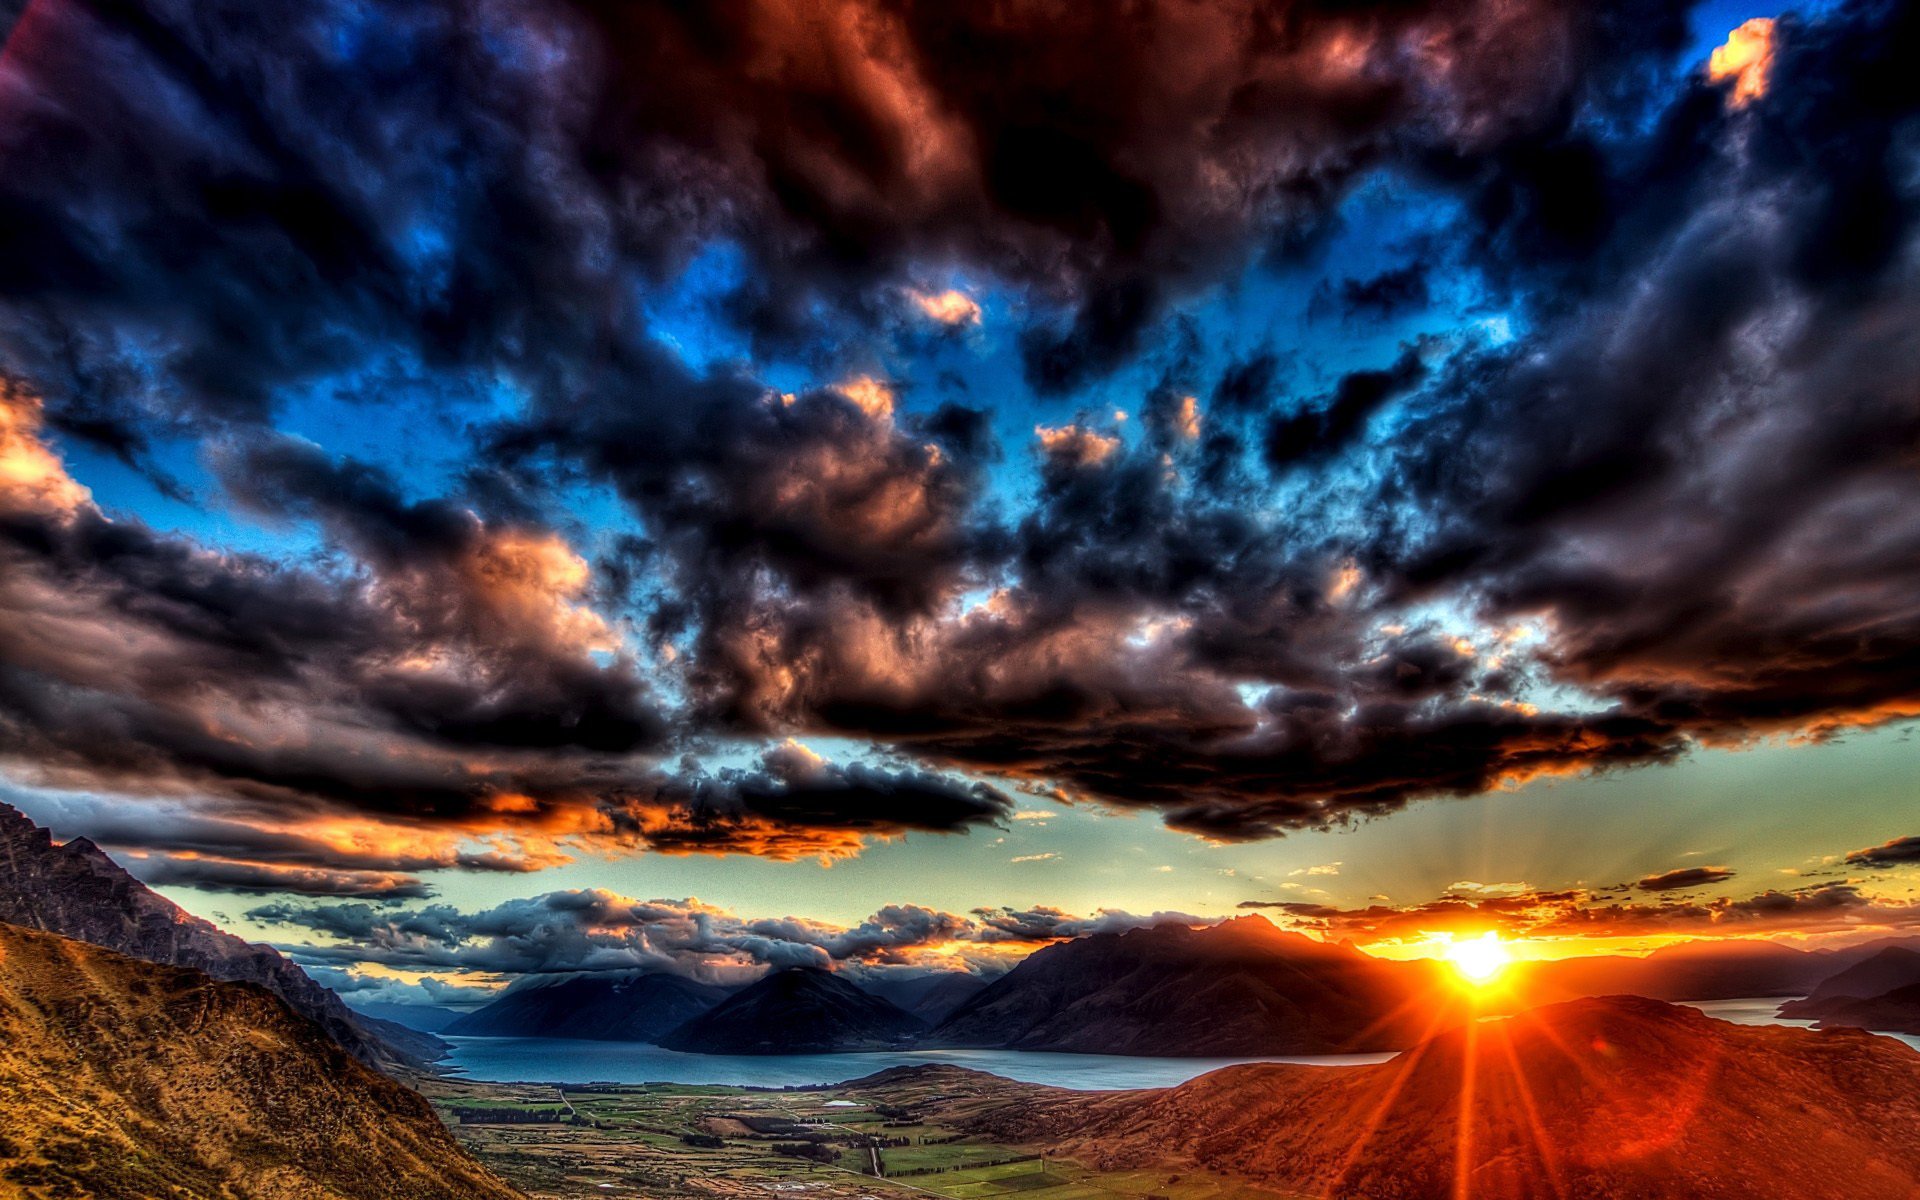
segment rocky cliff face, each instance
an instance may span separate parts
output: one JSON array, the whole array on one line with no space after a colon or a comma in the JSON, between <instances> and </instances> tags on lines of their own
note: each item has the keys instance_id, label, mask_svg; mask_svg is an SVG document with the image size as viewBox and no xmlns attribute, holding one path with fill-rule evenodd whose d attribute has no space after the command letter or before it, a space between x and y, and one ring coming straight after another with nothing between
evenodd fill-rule
<instances>
[{"instance_id":1,"label":"rocky cliff face","mask_svg":"<svg viewBox=\"0 0 1920 1200\"><path fill-rule=\"evenodd\" d=\"M442 1054L447 1046L434 1037L353 1014L338 997L270 947L246 942L184 911L133 877L84 837L61 845L17 810L0 803L0 922L56 933L149 962L194 968L218 980L254 983L284 1000L294 1011L312 1021L361 1061L375 1064L420 1065Z\"/></svg>"},{"instance_id":2,"label":"rocky cliff face","mask_svg":"<svg viewBox=\"0 0 1920 1200\"><path fill-rule=\"evenodd\" d=\"M466 1155L422 1097L349 1057L341 1046L260 986L216 982L201 972L143 962L74 940L0 924L0 1172L0 1195L112 1198L204 1197L225 1200L512 1200L517 1194Z\"/></svg>"}]
</instances>

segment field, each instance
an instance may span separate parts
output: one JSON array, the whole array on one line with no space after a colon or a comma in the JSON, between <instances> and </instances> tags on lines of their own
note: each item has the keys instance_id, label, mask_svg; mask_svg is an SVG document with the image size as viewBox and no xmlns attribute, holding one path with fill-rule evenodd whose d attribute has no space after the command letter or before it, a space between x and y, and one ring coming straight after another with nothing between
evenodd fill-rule
<instances>
[{"instance_id":1,"label":"field","mask_svg":"<svg viewBox=\"0 0 1920 1200\"><path fill-rule=\"evenodd\" d=\"M966 1115L986 1104L1003 1103L1024 1086L962 1071L819 1089L771 1090L665 1084L582 1087L427 1079L420 1085L463 1143L505 1179L541 1200L576 1200L583 1197L716 1198L783 1197L793 1200L905 1200L909 1198L1055 1200L1285 1200L1276 1194L1199 1172L1181 1170L1100 1172L1037 1147L999 1143L965 1133Z\"/></svg>"}]
</instances>

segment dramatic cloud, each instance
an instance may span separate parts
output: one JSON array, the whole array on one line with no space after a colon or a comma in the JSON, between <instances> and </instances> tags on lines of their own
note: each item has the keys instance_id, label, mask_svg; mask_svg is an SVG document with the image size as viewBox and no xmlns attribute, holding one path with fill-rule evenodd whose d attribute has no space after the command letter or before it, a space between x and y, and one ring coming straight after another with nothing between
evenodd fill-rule
<instances>
[{"instance_id":1,"label":"dramatic cloud","mask_svg":"<svg viewBox=\"0 0 1920 1200\"><path fill-rule=\"evenodd\" d=\"M172 812L266 831L265 841L125 836L211 886L372 871L408 888L418 872L625 850L843 857L875 838L987 826L1013 811L1000 783L1140 811L1212 840L1252 839L1391 813L1412 802L1920 716L1920 427L1911 114L1920 107L1920 19L1909 5L1864 2L1747 23L1707 59L1682 7L1658 2L1157 0L1128 5L919 5L877 0L673 6L550 0L267 3L209 12L183 3L35 0L0 56L0 744L7 773L39 786L165 799ZM1272 287L1340 315L1341 346L1299 346L1206 312L1227 291ZM1387 257L1330 261L1343 227L1386 204L1420 219L1374 238ZM804 748L829 736L857 747L831 764ZM1405 346L1361 335L1419 316Z\"/></svg>"},{"instance_id":2,"label":"dramatic cloud","mask_svg":"<svg viewBox=\"0 0 1920 1200\"><path fill-rule=\"evenodd\" d=\"M1847 864L1873 868L1893 867L1910 863L1920 863L1920 835L1893 839L1880 845L1851 852L1845 858Z\"/></svg>"},{"instance_id":3,"label":"dramatic cloud","mask_svg":"<svg viewBox=\"0 0 1920 1200\"><path fill-rule=\"evenodd\" d=\"M236 853L219 839L250 840L244 824L286 827L365 819L470 839L501 835L520 840L507 854L563 857L554 840L583 837L668 848L797 855L852 853L868 835L954 830L1000 817L1011 805L994 790L921 772L793 761L794 748L773 751L763 772L677 777L655 766L665 727L647 686L610 624L587 604L588 565L551 531L490 524L452 503L405 501L383 472L283 440L248 442L219 451L224 478L248 506L314 521L349 557L346 569L289 565L214 551L101 513L38 439L36 405L11 392L4 399L7 471L0 483L0 600L0 753L42 785L170 794L232 816L209 845L152 828L119 840L153 848ZM307 866L409 870L428 865L357 862L337 844L332 858L306 854ZM461 852L439 851L435 865L491 867ZM255 862L280 857L253 845Z\"/></svg>"},{"instance_id":4,"label":"dramatic cloud","mask_svg":"<svg viewBox=\"0 0 1920 1200\"><path fill-rule=\"evenodd\" d=\"M1669 891L1689 889L1722 882L1733 878L1736 872L1724 867L1707 866L1675 869L1641 878L1635 886L1644 891Z\"/></svg>"},{"instance_id":5,"label":"dramatic cloud","mask_svg":"<svg viewBox=\"0 0 1920 1200\"><path fill-rule=\"evenodd\" d=\"M388 901L428 898L434 891L417 877L376 872L276 866L205 859L156 857L149 859L130 858L127 865L149 886L185 886L203 891L245 894L279 893Z\"/></svg>"},{"instance_id":6,"label":"dramatic cloud","mask_svg":"<svg viewBox=\"0 0 1920 1200\"><path fill-rule=\"evenodd\" d=\"M1708 901L1668 900L1645 904L1583 889L1519 892L1491 897L1451 893L1419 905L1376 904L1357 909L1288 901L1244 901L1239 907L1283 914L1295 926L1331 939L1355 939L1364 942L1423 942L1437 934L1472 935L1493 931L1505 937L1550 939L1746 936L1920 929L1920 904L1870 895L1851 882L1836 881L1790 890L1770 890L1743 898L1724 897Z\"/></svg>"},{"instance_id":7,"label":"dramatic cloud","mask_svg":"<svg viewBox=\"0 0 1920 1200\"><path fill-rule=\"evenodd\" d=\"M304 963L375 963L383 967L503 975L581 971L645 970L713 980L737 980L788 966L874 970L934 968L996 971L1041 943L1162 923L1209 924L1210 920L1168 912L1141 917L1110 909L1087 919L1049 908L1018 912L1007 909L977 909L971 918L909 904L889 905L851 928L799 917L749 918L692 899L640 901L597 889L549 893L469 914L443 904L408 910L358 903L309 905L279 902L249 912L252 919L306 929L329 940L285 947Z\"/></svg>"}]
</instances>

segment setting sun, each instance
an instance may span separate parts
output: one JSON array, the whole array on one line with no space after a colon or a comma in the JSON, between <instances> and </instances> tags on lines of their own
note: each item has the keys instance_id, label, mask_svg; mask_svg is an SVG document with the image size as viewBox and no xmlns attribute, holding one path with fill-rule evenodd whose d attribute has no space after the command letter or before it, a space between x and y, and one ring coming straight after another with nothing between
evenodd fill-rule
<instances>
[{"instance_id":1,"label":"setting sun","mask_svg":"<svg viewBox=\"0 0 1920 1200\"><path fill-rule=\"evenodd\" d=\"M1512 960L1512 955L1495 933L1489 932L1477 938L1453 940L1448 946L1444 955L1464 979L1476 985L1484 985L1491 982Z\"/></svg>"}]
</instances>

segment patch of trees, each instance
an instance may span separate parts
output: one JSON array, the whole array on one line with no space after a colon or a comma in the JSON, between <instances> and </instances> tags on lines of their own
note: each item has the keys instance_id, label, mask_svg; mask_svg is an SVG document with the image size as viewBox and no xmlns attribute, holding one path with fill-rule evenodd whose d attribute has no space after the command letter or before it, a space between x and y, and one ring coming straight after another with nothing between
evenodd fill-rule
<instances>
[{"instance_id":1,"label":"patch of trees","mask_svg":"<svg viewBox=\"0 0 1920 1200\"><path fill-rule=\"evenodd\" d=\"M682 1134L680 1138L683 1144L693 1147L711 1149L725 1148L726 1143L721 1137L709 1133L697 1132L688 1132Z\"/></svg>"},{"instance_id":2,"label":"patch of trees","mask_svg":"<svg viewBox=\"0 0 1920 1200\"><path fill-rule=\"evenodd\" d=\"M987 1160L976 1160L940 1166L933 1166L888 1172L889 1178L897 1178L944 1173L959 1170L968 1170L1026 1162L1041 1161L1043 1156L1037 1154L1023 1154Z\"/></svg>"},{"instance_id":3,"label":"patch of trees","mask_svg":"<svg viewBox=\"0 0 1920 1200\"><path fill-rule=\"evenodd\" d=\"M757 1134L781 1137L795 1137L812 1139L812 1132L788 1118L749 1113L726 1114L724 1119L736 1121Z\"/></svg>"},{"instance_id":4,"label":"patch of trees","mask_svg":"<svg viewBox=\"0 0 1920 1200\"><path fill-rule=\"evenodd\" d=\"M588 1124L563 1108L463 1107L451 1109L460 1124Z\"/></svg>"},{"instance_id":5,"label":"patch of trees","mask_svg":"<svg viewBox=\"0 0 1920 1200\"><path fill-rule=\"evenodd\" d=\"M773 1148L776 1153L793 1157L825 1164L832 1164L838 1162L838 1151L823 1142L789 1142L776 1144Z\"/></svg>"}]
</instances>

